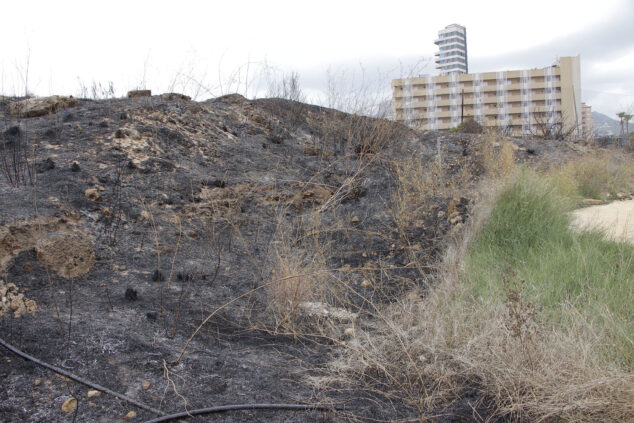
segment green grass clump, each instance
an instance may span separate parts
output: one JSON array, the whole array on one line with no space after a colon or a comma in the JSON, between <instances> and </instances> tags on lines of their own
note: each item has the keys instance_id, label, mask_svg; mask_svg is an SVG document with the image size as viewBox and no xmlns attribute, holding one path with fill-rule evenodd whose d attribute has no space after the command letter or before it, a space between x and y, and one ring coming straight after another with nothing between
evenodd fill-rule
<instances>
[{"instance_id":1,"label":"green grass clump","mask_svg":"<svg viewBox=\"0 0 634 423\"><path fill-rule=\"evenodd\" d=\"M605 349L610 357L622 363L634 363L634 327L632 320L634 313L634 269L632 265L634 248L626 243L606 241L599 232L576 233L571 230L567 213L570 209L570 202L542 178L525 169L498 197L488 220L474 241L467 257L466 277L476 297L505 299L510 278L516 286L523 280L523 289L539 310L542 317L556 325L562 324L571 318L570 313L580 313L598 325L598 330L606 331L610 344Z\"/></svg>"}]
</instances>

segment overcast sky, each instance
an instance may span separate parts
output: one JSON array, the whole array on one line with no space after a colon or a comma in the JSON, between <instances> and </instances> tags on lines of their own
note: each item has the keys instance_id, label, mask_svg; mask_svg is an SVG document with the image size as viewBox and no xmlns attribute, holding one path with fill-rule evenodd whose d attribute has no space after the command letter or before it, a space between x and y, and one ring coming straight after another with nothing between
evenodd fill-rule
<instances>
[{"instance_id":1,"label":"overcast sky","mask_svg":"<svg viewBox=\"0 0 634 423\"><path fill-rule=\"evenodd\" d=\"M329 91L352 92L369 87L389 89L390 79L411 74L435 73L432 57L437 48L433 43L439 29L454 22L466 26L470 72L481 72L550 66L558 56L581 55L582 100L613 118L618 111L634 109L634 0L577 0L485 1L453 0L431 7L431 1L275 1L189 1L50 1L9 0L1 3L2 23L0 27L0 92L6 95L23 94L26 81L28 90L36 95L59 94L79 95L81 85L90 88L93 82L106 86L111 80L117 95L123 95L130 89L146 87L157 93L173 90L197 94L199 100L234 91L251 96L264 93L268 81L285 72L298 72L303 90L310 101L326 103Z\"/></svg>"}]
</instances>

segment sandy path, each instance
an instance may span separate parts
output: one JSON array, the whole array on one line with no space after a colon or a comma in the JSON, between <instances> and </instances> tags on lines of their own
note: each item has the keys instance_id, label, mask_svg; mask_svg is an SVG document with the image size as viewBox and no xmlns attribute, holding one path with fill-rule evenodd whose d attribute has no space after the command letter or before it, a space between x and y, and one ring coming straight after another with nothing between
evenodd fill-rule
<instances>
[{"instance_id":1,"label":"sandy path","mask_svg":"<svg viewBox=\"0 0 634 423\"><path fill-rule=\"evenodd\" d=\"M625 239L634 244L634 200L627 200L625 201L618 201L603 205L593 206L576 210L572 213L573 219L572 226L578 228L593 228L597 227L606 231L606 236L613 239Z\"/></svg>"}]
</instances>

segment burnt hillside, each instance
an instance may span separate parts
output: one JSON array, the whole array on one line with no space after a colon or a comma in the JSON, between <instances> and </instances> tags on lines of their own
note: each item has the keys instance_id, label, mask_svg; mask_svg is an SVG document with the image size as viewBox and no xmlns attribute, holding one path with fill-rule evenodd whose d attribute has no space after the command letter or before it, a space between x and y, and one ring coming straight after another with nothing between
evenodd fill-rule
<instances>
[{"instance_id":1,"label":"burnt hillside","mask_svg":"<svg viewBox=\"0 0 634 423\"><path fill-rule=\"evenodd\" d=\"M217 405L241 403L338 403L339 411L251 411L222 415L222 421L339 421L350 416L391 419L395 413L409 414L405 408L384 409L354 392L339 397L313 390L306 377L317 373L332 350L354 334L354 321L377 304L388 303L414 286L423 286L442 249L444 239L467 220L472 202L465 188L488 170L480 135L421 133L395 123L280 99L248 100L236 94L198 103L178 95L106 100L57 100L43 113L28 114L17 98L0 101L0 295L0 332L5 341L40 359L168 413ZM64 379L0 349L0 421L117 421L127 416L133 421L150 420L152 413L109 395L87 396L90 388ZM407 177L403 163L416 163L419 170L433 169L437 162L437 140L441 139L442 172L429 183L428 199L406 211L398 208L415 200L403 187ZM529 157L537 152L520 144L515 147L519 157ZM66 413L61 406L72 397L78 400L77 407ZM472 412L457 405L454 414Z\"/></svg>"}]
</instances>

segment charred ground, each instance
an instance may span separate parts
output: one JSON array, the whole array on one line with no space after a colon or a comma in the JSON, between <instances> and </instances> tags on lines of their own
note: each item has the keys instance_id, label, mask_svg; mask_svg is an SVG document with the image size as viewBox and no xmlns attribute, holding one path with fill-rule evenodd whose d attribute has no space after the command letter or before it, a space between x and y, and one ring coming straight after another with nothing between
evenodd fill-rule
<instances>
[{"instance_id":1,"label":"charred ground","mask_svg":"<svg viewBox=\"0 0 634 423\"><path fill-rule=\"evenodd\" d=\"M468 217L473 198L450 195L434 195L404 228L394 217L394 193L398 191L397 164L415 157L431 166L437 161L437 140L441 141L441 155L448 177L466 168L474 181L486 170L479 154L482 136L414 131L397 123L357 116L282 99L247 100L237 94L199 103L170 95L127 99L72 101L40 117L17 117L10 113L11 98L0 103L2 128L0 195L0 275L6 307L0 318L0 332L5 340L37 357L167 412L237 403L337 403L345 412L247 412L198 418L202 421L339 421L344 418L385 419L409 414L395 402L387 409L375 398L315 391L305 377L317 373L353 324L342 319L327 330L311 330L313 322L294 330L274 316L269 290L258 288L281 276L276 270L282 248L306 252L320 246L319 264L340 274L347 287L333 303L362 316L368 307L392 301L415 285L424 285L443 246L443 240ZM87 397L87 389L1 350L0 421L115 421L136 410L138 422L154 416L109 396ZM213 316L195 337L178 363L173 365L190 336L211 311L247 293ZM473 411L466 402L444 411L441 420L464 419ZM72 396L79 400L76 413L63 413L61 404ZM518 157L529 158L540 151L517 142ZM27 300L35 301L35 311L25 306Z\"/></svg>"}]
</instances>

